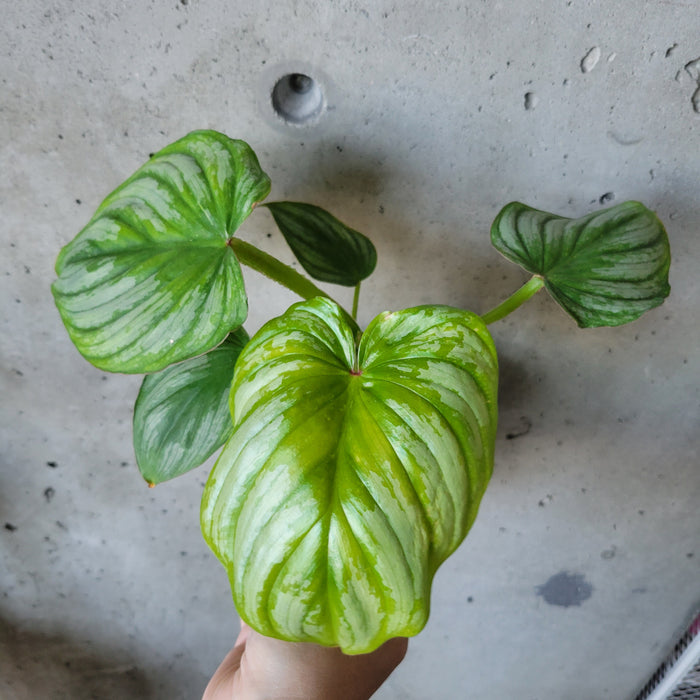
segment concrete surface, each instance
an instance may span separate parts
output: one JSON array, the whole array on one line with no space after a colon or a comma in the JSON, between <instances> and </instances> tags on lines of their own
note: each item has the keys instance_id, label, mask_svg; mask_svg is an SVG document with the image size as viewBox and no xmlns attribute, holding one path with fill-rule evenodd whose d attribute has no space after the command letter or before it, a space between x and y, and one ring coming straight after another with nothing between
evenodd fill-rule
<instances>
[{"instance_id":1,"label":"concrete surface","mask_svg":"<svg viewBox=\"0 0 700 700\"><path fill-rule=\"evenodd\" d=\"M700 17L697 1L568 0L415 2L178 0L159 2L2 1L0 37L1 242L0 255L0 698L196 698L236 635L237 623L224 571L204 545L198 529L198 504L206 468L148 491L136 470L131 445L131 410L140 380L96 371L71 346L49 295L56 252L81 228L104 196L157 149L195 128L215 128L252 144L273 181L273 196L319 203L373 239L379 252L378 273L364 286L360 316L364 324L380 310L436 301L484 311L510 294L526 277L489 247L489 224L501 206L513 199L574 217L613 201L637 198L659 212L673 245L672 294L665 305L624 328L581 331L543 294L493 329L502 357L501 417L495 474L472 533L436 577L431 622L411 644L408 658L376 698L478 698L482 700L632 700L700 599L699 324L700 116ZM305 126L288 126L273 114L269 97L276 80L290 72L307 72L324 89L324 111ZM251 272L249 332L294 300ZM240 234L289 260L268 214L256 212Z\"/></svg>"}]
</instances>

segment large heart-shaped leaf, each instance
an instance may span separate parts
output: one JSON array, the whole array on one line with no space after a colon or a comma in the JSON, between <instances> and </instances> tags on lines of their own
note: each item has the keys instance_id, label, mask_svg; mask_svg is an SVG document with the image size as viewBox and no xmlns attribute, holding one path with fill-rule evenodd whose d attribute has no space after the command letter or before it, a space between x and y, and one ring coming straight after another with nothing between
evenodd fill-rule
<instances>
[{"instance_id":1,"label":"large heart-shaped leaf","mask_svg":"<svg viewBox=\"0 0 700 700\"><path fill-rule=\"evenodd\" d=\"M214 349L200 356L186 360L144 378L135 406L133 424L133 436L136 459L143 477L152 485L176 477L198 466L226 441L233 428L228 402L236 360L249 338L243 328L239 328Z\"/></svg>"},{"instance_id":2,"label":"large heart-shaped leaf","mask_svg":"<svg viewBox=\"0 0 700 700\"><path fill-rule=\"evenodd\" d=\"M234 429L209 478L202 503L202 526L205 537L228 571L236 606L241 617L263 634L284 639L340 646L347 653L370 652L390 637L416 635L427 621L431 582L436 569L461 542L472 523L492 469L496 422L497 362L493 341L479 316L445 306L426 306L378 316L368 327L356 349L353 326L337 305L326 299L318 298L292 306L284 315L266 324L243 351L236 367L231 395Z\"/></svg>"},{"instance_id":3,"label":"large heart-shaped leaf","mask_svg":"<svg viewBox=\"0 0 700 700\"><path fill-rule=\"evenodd\" d=\"M322 208L309 204L293 202L273 202L265 205L271 212L277 224L294 254L308 274L315 279L346 286L353 286L370 275L376 266L376 251L370 240L362 234L348 227Z\"/></svg>"},{"instance_id":4,"label":"large heart-shaped leaf","mask_svg":"<svg viewBox=\"0 0 700 700\"><path fill-rule=\"evenodd\" d=\"M203 353L222 341L229 331L241 325L247 314L247 302L240 266L228 242L255 204L268 195L271 183L248 145L213 131L195 131L155 154L145 165L105 199L88 225L61 251L56 264L58 278L53 287L54 298L70 336L80 352L97 367L110 371L132 373L157 371L173 363Z\"/></svg>"},{"instance_id":5,"label":"large heart-shaped leaf","mask_svg":"<svg viewBox=\"0 0 700 700\"><path fill-rule=\"evenodd\" d=\"M493 223L491 237L493 244L501 253L527 270L542 276L551 295L582 327L615 326L634 320L646 311L661 304L670 292L668 277L670 262L670 250L666 231L656 215L639 202L630 201L575 219L561 217L515 202L504 207Z\"/></svg>"}]
</instances>

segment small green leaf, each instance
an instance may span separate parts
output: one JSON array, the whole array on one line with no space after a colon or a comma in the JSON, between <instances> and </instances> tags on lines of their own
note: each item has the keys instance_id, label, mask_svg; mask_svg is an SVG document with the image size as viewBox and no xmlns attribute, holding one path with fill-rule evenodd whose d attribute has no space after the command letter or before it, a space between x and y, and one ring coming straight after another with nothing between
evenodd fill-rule
<instances>
[{"instance_id":1,"label":"small green leaf","mask_svg":"<svg viewBox=\"0 0 700 700\"><path fill-rule=\"evenodd\" d=\"M228 403L230 388L237 359L248 340L248 334L241 327L227 337L222 344L203 355L171 366L160 372L145 376L135 405L133 435L136 458L143 477L151 484L156 484L183 474L201 464L229 438L233 428Z\"/></svg>"},{"instance_id":2,"label":"small green leaf","mask_svg":"<svg viewBox=\"0 0 700 700\"><path fill-rule=\"evenodd\" d=\"M575 219L561 217L514 202L503 208L493 223L491 234L492 244L506 257L531 272L542 276L551 295L582 327L617 326L634 320L650 309L660 305L670 292L668 277L670 262L670 249L666 231L656 215L639 202L630 201Z\"/></svg>"},{"instance_id":3,"label":"small green leaf","mask_svg":"<svg viewBox=\"0 0 700 700\"><path fill-rule=\"evenodd\" d=\"M253 207L269 193L270 183L249 146L213 131L195 131L160 151L103 201L89 224L61 252L56 263L57 279L52 289L59 312L76 347L95 367L114 372L137 373L157 371L173 363L203 353L221 342L232 328L240 326L247 314L247 300L239 264L228 242Z\"/></svg>"},{"instance_id":4,"label":"small green leaf","mask_svg":"<svg viewBox=\"0 0 700 700\"><path fill-rule=\"evenodd\" d=\"M353 286L370 275L376 266L376 251L370 240L362 234L348 227L322 208L308 204L292 202L274 202L265 205L271 212L277 224L294 254L308 274L315 279L346 286Z\"/></svg>"},{"instance_id":5,"label":"small green leaf","mask_svg":"<svg viewBox=\"0 0 700 700\"><path fill-rule=\"evenodd\" d=\"M479 316L446 306L426 306L378 316L368 327L356 349L352 324L338 306L326 298L318 298L292 306L284 315L266 324L243 351L236 367L230 398L235 428L208 480L202 503L202 527L205 538L228 570L237 611L253 628L270 637L338 646L346 653L368 653L391 637L416 635L428 620L431 582L438 567L461 542L473 522L492 469L496 424L497 362L493 341Z\"/></svg>"}]
</instances>

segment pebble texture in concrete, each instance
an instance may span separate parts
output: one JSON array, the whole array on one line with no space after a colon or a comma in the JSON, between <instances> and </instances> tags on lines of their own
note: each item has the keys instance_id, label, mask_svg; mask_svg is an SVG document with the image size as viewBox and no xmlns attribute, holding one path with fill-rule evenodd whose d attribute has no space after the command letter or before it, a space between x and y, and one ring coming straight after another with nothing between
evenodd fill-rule
<instances>
[{"instance_id":1,"label":"pebble texture in concrete","mask_svg":"<svg viewBox=\"0 0 700 700\"><path fill-rule=\"evenodd\" d=\"M664 305L622 329L579 330L543 293L493 329L502 363L501 415L494 477L471 535L435 578L430 624L414 641L403 665L377 695L381 700L432 698L575 700L634 697L700 599L699 313L700 19L694 0L659 2L583 0L419 2L176 0L149 2L3 2L0 35L0 209L0 396L0 697L195 699L236 636L237 622L224 571L202 541L198 524L199 499L208 466L149 491L137 472L131 445L131 410L140 380L96 371L79 356L67 338L49 293L55 255L87 221L102 198L154 151L195 128L214 128L250 142L273 181L272 198L317 202L372 238L379 252L378 272L364 286L359 320L365 325L378 311L437 301L485 312L527 279L488 244L489 224L502 205L514 199L571 217L626 199L642 200L666 222L673 251L672 294ZM295 108L308 122L287 125L271 109L271 91L280 77L297 71L312 76L322 89L322 105ZM246 276L253 310L246 325L251 332L295 299L253 273ZM267 212L256 212L240 235L291 262Z\"/></svg>"}]
</instances>

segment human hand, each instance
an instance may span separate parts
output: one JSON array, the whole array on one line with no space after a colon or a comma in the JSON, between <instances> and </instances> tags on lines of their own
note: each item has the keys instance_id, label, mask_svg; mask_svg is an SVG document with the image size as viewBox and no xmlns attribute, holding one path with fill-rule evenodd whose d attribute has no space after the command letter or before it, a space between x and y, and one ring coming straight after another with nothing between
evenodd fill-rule
<instances>
[{"instance_id":1,"label":"human hand","mask_svg":"<svg viewBox=\"0 0 700 700\"><path fill-rule=\"evenodd\" d=\"M405 656L408 640L404 638L393 638L372 653L359 655L345 655L337 648L324 647L315 644L286 642L263 636L242 622L240 633L233 648L225 658L211 679L204 693L203 700L367 700L384 682Z\"/></svg>"}]
</instances>

